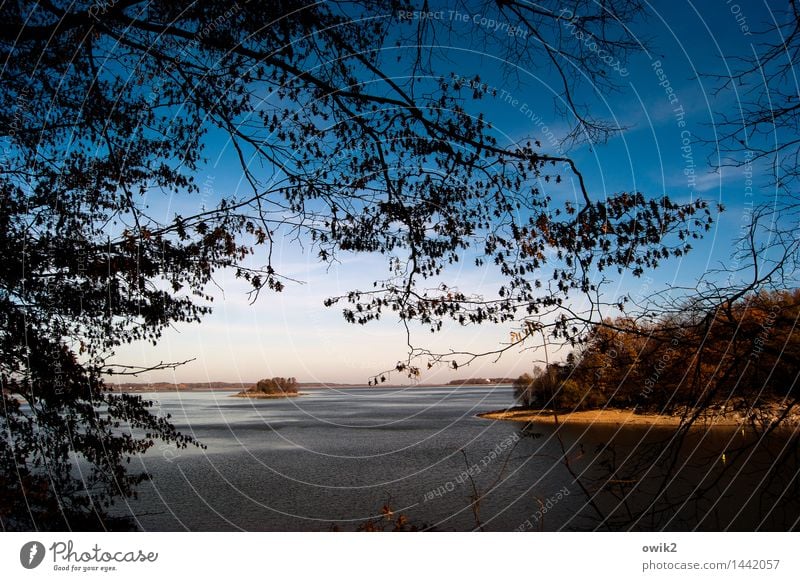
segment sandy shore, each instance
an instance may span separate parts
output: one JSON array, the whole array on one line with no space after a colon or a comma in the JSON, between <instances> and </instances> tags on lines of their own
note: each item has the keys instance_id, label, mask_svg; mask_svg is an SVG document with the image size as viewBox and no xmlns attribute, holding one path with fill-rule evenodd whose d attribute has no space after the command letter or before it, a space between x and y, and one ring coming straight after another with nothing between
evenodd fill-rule
<instances>
[{"instance_id":1,"label":"sandy shore","mask_svg":"<svg viewBox=\"0 0 800 581\"><path fill-rule=\"evenodd\" d=\"M240 393L233 394L229 397L236 397L254 399L270 399L281 398L296 397L301 396L306 394L300 393L276 394L257 393L239 392Z\"/></svg>"},{"instance_id":2,"label":"sandy shore","mask_svg":"<svg viewBox=\"0 0 800 581\"><path fill-rule=\"evenodd\" d=\"M644 426L679 426L681 422L681 417L655 414L638 414L631 410L605 409L570 412L556 415L548 410L512 409L482 413L477 416L487 419L553 424L557 421L561 424L635 425ZM715 417L708 417L698 420L694 425L701 426L739 426L745 423L745 419L719 415Z\"/></svg>"}]
</instances>

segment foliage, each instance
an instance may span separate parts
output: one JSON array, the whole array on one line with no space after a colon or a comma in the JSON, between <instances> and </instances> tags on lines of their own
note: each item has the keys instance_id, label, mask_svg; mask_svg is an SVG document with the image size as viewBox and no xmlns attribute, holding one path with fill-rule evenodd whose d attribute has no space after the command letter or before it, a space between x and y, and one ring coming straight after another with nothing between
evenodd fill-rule
<instances>
[{"instance_id":1,"label":"foliage","mask_svg":"<svg viewBox=\"0 0 800 581\"><path fill-rule=\"evenodd\" d=\"M515 380L512 385L515 399L522 405L526 407L532 406L536 403L531 392L531 385L533 381L533 376L527 373L524 373Z\"/></svg>"},{"instance_id":2,"label":"foliage","mask_svg":"<svg viewBox=\"0 0 800 581\"><path fill-rule=\"evenodd\" d=\"M753 34L753 43L728 59L731 66L724 74L708 73L702 75L714 84L713 96L717 99L731 99L732 106L715 111L711 130L700 141L709 147L708 161L721 175L736 167L747 176L740 228L730 262L719 269L710 269L697 288L689 290L706 300L713 300L720 305L761 289L777 290L797 287L800 262L800 238L796 227L800 206L798 191L800 172L800 109L797 105L796 55L800 49L800 12L795 0L768 8L769 17Z\"/></svg>"},{"instance_id":3,"label":"foliage","mask_svg":"<svg viewBox=\"0 0 800 581\"><path fill-rule=\"evenodd\" d=\"M707 311L701 305L687 306L681 315L664 316L652 321L638 321L628 318L609 319L595 326L585 344L569 358L573 365L549 364L545 370L537 369L533 375L524 374L514 383L515 395L522 405L574 409L603 406L630 407L672 414L682 409L703 410L711 406L728 405L750 413L776 401L797 398L797 362L800 358L800 334L795 329L800 313L800 290L753 293L742 299Z\"/></svg>"},{"instance_id":4,"label":"foliage","mask_svg":"<svg viewBox=\"0 0 800 581\"><path fill-rule=\"evenodd\" d=\"M360 325L389 313L439 330L447 317L461 324L549 318L552 335L572 339L578 334L563 303L570 295L596 292L592 271L631 269L636 275L686 251L712 221L705 201L682 203L627 191L594 200L571 158L543 150L539 142L501 143L479 108L494 92L475 78L463 79L417 50L444 31L425 19L397 22L396 13L416 7L400 0L313 3L143 2L128 0L103 4L23 1L3 5L0 47L4 64L0 94L0 248L0 379L3 403L0 481L7 492L0 514L3 529L68 528L79 514L90 514L102 527L113 499L130 496L146 475L128 473L128 460L161 440L182 446L193 444L139 397L108 392L103 377L147 371L134 365L110 364L118 346L142 340L156 343L165 329L177 322L196 322L211 309L208 287L218 269L229 268L251 285L253 301L263 289L283 291L286 281L273 261L272 245L286 237L310 239L320 260L333 262L341 251L384 254L391 275L368 290L331 298L328 304L345 301L344 319ZM524 24L542 40L516 49L514 63L551 68L561 80L577 134L604 132L571 98L580 75L565 74L558 54L570 54L568 70L593 70L602 65L574 35L563 34L558 2L545 9L514 1L496 4L501 16ZM636 44L625 26L642 8L633 0L602 4L581 0L572 7L584 16L573 23L621 62ZM211 139L229 139L249 191L201 201L195 175L205 162L203 149ZM444 285L429 293L419 288L467 253L479 265L493 265L505 279L496 298L483 299ZM148 201L168 195L193 209L160 215ZM564 181L580 195L567 202L546 189ZM415 73L397 79L395 57ZM546 265L552 267L550 283L538 275ZM485 30L487 44L501 42ZM595 76L604 89L614 82ZM89 467L76 479L76 465Z\"/></svg>"},{"instance_id":5,"label":"foliage","mask_svg":"<svg viewBox=\"0 0 800 581\"><path fill-rule=\"evenodd\" d=\"M542 409L577 410L599 407L605 404L606 400L602 393L577 380L572 377L573 369L567 365L555 364L549 364L545 369L535 368L533 375L523 374L513 383L515 397L523 407Z\"/></svg>"},{"instance_id":6,"label":"foliage","mask_svg":"<svg viewBox=\"0 0 800 581\"><path fill-rule=\"evenodd\" d=\"M263 379L258 381L253 391L269 394L297 393L298 391L296 378L292 377L287 379L282 377L275 377L270 379Z\"/></svg>"},{"instance_id":7,"label":"foliage","mask_svg":"<svg viewBox=\"0 0 800 581\"><path fill-rule=\"evenodd\" d=\"M436 529L423 523L412 522L407 515L395 512L391 505L391 500L384 504L381 509L381 516L368 519L362 523L356 528L357 532L410 532L431 531Z\"/></svg>"}]
</instances>

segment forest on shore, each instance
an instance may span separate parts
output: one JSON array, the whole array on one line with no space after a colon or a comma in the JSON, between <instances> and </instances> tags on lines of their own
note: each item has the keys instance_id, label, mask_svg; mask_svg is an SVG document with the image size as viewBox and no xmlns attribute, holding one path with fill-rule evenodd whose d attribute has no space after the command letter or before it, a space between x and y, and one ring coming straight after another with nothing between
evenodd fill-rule
<instances>
[{"instance_id":1,"label":"forest on shore","mask_svg":"<svg viewBox=\"0 0 800 581\"><path fill-rule=\"evenodd\" d=\"M800 337L793 331L800 315L800 289L754 293L709 310L691 304L674 313L654 318L616 317L595 325L584 340L561 362L552 363L519 377L514 384L516 399L522 407L542 409L583 410L603 407L672 415L695 409L745 412L751 414L797 397L796 363L800 358Z\"/></svg>"}]
</instances>

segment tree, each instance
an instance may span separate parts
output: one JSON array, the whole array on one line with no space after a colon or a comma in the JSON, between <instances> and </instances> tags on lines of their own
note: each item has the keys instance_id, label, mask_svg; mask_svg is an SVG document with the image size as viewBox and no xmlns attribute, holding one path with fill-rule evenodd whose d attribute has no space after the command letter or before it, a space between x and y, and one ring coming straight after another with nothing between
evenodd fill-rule
<instances>
[{"instance_id":1,"label":"tree","mask_svg":"<svg viewBox=\"0 0 800 581\"><path fill-rule=\"evenodd\" d=\"M535 394L532 391L532 386L534 378L531 374L525 373L513 381L514 396L516 401L523 407L530 407L535 404L537 399Z\"/></svg>"},{"instance_id":2,"label":"tree","mask_svg":"<svg viewBox=\"0 0 800 581\"><path fill-rule=\"evenodd\" d=\"M251 284L253 301L264 289L280 292L288 282L272 259L272 245L288 236L308 238L322 261L333 261L341 251L385 254L391 275L372 289L330 299L329 304L346 301L345 320L362 324L388 313L439 329L447 316L461 324L522 320L529 330L546 315L552 335L573 339L579 335L563 302L573 293L595 293L591 270L632 269L635 275L689 249L689 242L711 224L704 201L681 204L632 191L594 200L574 162L562 152L549 152L534 140L502 143L479 107L496 92L476 78L462 78L444 68L442 60L418 50L449 27L433 18L405 16L421 7L399 0L315 3L142 2L129 0L100 4L50 1L4 4L0 24L4 82L0 91L0 136L5 154L0 177L0 375L4 408L0 480L8 492L0 514L3 529L65 528L90 514L86 527L108 526L106 510L115 498L129 496L146 475L127 473L126 460L161 440L194 445L139 397L109 392L104 377L148 371L134 365L111 365L115 347L138 340L157 342L164 329L176 322L195 322L210 311L208 287L218 269L230 268ZM512 46L522 63L548 67L561 80L565 107L575 124L575 135L601 136L609 128L588 116L573 93L580 78L570 63L592 70L601 66L576 35L563 33L565 24L583 32L621 63L636 44L623 24L636 17L642 6L631 0L602 4L580 0L567 12L555 3L497 2L493 14L528 27L536 41ZM198 208L196 175L209 139L229 138L250 191L223 196L209 207ZM488 301L445 286L431 292L420 290L421 282L438 276L468 250L477 264L494 264L507 281ZM159 217L146 200L166 194L187 197L194 210ZM566 180L575 185L577 200L555 199L542 185ZM85 480L74 478L72 454L91 469ZM555 258L550 284L537 279L551 252ZM414 374L414 350L400 370ZM484 27L485 44L501 42ZM248 256L257 256L264 266L248 267ZM396 56L407 75L397 76Z\"/></svg>"},{"instance_id":3,"label":"tree","mask_svg":"<svg viewBox=\"0 0 800 581\"><path fill-rule=\"evenodd\" d=\"M713 135L700 140L709 148L709 164L718 171L741 169L747 179L741 229L730 263L709 273L702 282L700 298L713 305L736 300L753 291L790 288L797 285L799 238L795 226L800 209L797 187L800 173L800 111L795 74L795 57L800 47L800 14L796 0L790 0L783 8L767 7L769 17L753 35L752 42L742 42L742 53L730 55L727 74L708 73L703 76L715 83L714 93L717 98L730 97L735 101L730 113L718 112L715 117Z\"/></svg>"},{"instance_id":4,"label":"tree","mask_svg":"<svg viewBox=\"0 0 800 581\"><path fill-rule=\"evenodd\" d=\"M257 382L254 391L261 392L268 394L276 394L297 393L298 391L295 378L291 378L287 379L282 377L275 377L270 379L263 379Z\"/></svg>"},{"instance_id":5,"label":"tree","mask_svg":"<svg viewBox=\"0 0 800 581\"><path fill-rule=\"evenodd\" d=\"M541 409L553 409L561 411L575 411L588 408L596 408L606 403L606 399L603 393L593 384L588 381L588 377L583 368L576 370L573 366L556 363L550 363L544 369L536 367L532 375L526 373L517 378L513 384L515 396L522 406Z\"/></svg>"},{"instance_id":6,"label":"tree","mask_svg":"<svg viewBox=\"0 0 800 581\"><path fill-rule=\"evenodd\" d=\"M568 381L587 387L590 401L598 397L596 404L619 408L637 407L641 410L658 413L682 412L687 419L720 405L743 412L743 417L754 420L777 402L791 410L796 396L796 370L793 362L798 358L798 338L795 328L800 310L800 290L755 293L698 317L696 307L686 308L681 316L666 314L654 319L639 321L624 317L605 320L594 327L580 349L572 353L572 366L550 364L554 392L562 391ZM534 386L541 374L536 378L530 378L527 384Z\"/></svg>"},{"instance_id":7,"label":"tree","mask_svg":"<svg viewBox=\"0 0 800 581\"><path fill-rule=\"evenodd\" d=\"M628 457L625 466L606 459L606 469L597 481L585 484L617 497L610 512L600 515L601 525L625 528L657 528L670 520L677 510L696 507L698 523L711 514L702 512L710 499L716 502L717 487L726 475L758 469L763 476L758 490L748 491L774 513L785 513L789 527L796 527L796 465L793 461L800 443L791 420L798 407L796 348L798 250L800 239L797 235L800 115L794 62L800 45L800 12L796 1L791 0L781 8L766 6L768 19L753 29L752 37L742 37L741 52L727 56L726 74L708 73L703 76L716 84L715 100L731 97L736 106L716 109L713 127L700 143L709 147L709 166L720 171L740 170L746 180L739 234L729 261L718 268L708 270L697 282L653 293L644 304L637 305L635 325L626 327L608 319L603 333L620 335L622 341L636 344L637 365L624 365L610 377L620 392L639 393L638 404L655 411L682 411L684 421L675 436L650 448L643 446ZM742 445L731 445L725 450L728 460L709 483L687 482L674 469L687 462L686 449L691 446L690 428L706 413L715 413L721 407L750 419L758 437ZM747 464L756 449L770 451L770 439L787 427L793 431L777 436L779 450L767 466L751 466ZM642 475L657 476L659 484L647 493L639 483ZM687 484L677 495L670 483ZM628 379L638 372L645 383ZM604 358L603 354L585 353L588 357ZM609 481L635 484L610 486ZM631 501L639 507L631 511Z\"/></svg>"},{"instance_id":8,"label":"tree","mask_svg":"<svg viewBox=\"0 0 800 581\"><path fill-rule=\"evenodd\" d=\"M755 292L706 312L706 301L686 302L681 314L666 313L652 319L610 318L596 325L586 342L573 352L571 372L562 376L556 390L569 392L568 383L584 386L583 402L602 397L590 407L633 408L643 412L678 416L681 422L675 429L643 439L631 448L610 440L597 447L588 467L577 473L569 465L569 451L565 445L564 461L586 494L588 503L596 512L598 527L620 529L696 528L713 516L716 528L731 528L742 512L720 517L713 509L733 487L748 506L759 505L758 526L797 527L797 476L798 368L800 338L796 330L800 309L800 290ZM742 424L735 437L691 428L713 417ZM711 441L719 434L721 442L707 450L701 443L707 438ZM755 483L741 474L759 474ZM689 514L687 521L676 520Z\"/></svg>"}]
</instances>

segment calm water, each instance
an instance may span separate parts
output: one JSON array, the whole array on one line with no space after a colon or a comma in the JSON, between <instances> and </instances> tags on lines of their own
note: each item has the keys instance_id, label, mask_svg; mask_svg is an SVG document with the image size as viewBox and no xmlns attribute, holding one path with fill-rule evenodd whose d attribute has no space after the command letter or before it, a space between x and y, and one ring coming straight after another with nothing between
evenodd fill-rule
<instances>
[{"instance_id":1,"label":"calm water","mask_svg":"<svg viewBox=\"0 0 800 581\"><path fill-rule=\"evenodd\" d=\"M721 461L719 450L747 442L748 435L731 430L718 430L690 438L671 472L682 476L663 486L655 474L672 460L658 455L671 430L562 427L556 435L552 426L523 431L521 423L489 421L474 417L477 412L506 408L514 403L510 386L492 388L316 389L299 398L259 400L232 398L229 392L152 394L158 413L170 413L177 426L206 444L207 450L158 447L136 461L153 475L152 483L141 486L140 498L119 509L135 516L142 530L313 530L354 530L367 519L380 517L382 506L388 503L395 512L407 515L412 523L442 530L473 530L479 520L486 530L584 530L618 525L612 521L654 495L669 505L658 513L659 522L639 519L634 528L787 529L795 522L785 508L779 514L764 505L758 461L773 462L774 447L752 447L743 468L730 469L734 455ZM626 479L625 468L635 460L653 465L647 477L633 484ZM464 473L471 465L475 489L481 497L478 520L471 507L473 484ZM700 491L700 501L681 504L680 494ZM654 456L643 458L629 452L647 449ZM606 474L606 484L600 487L593 479ZM598 510L613 520L597 519ZM618 468L608 480L609 469Z\"/></svg>"}]
</instances>

